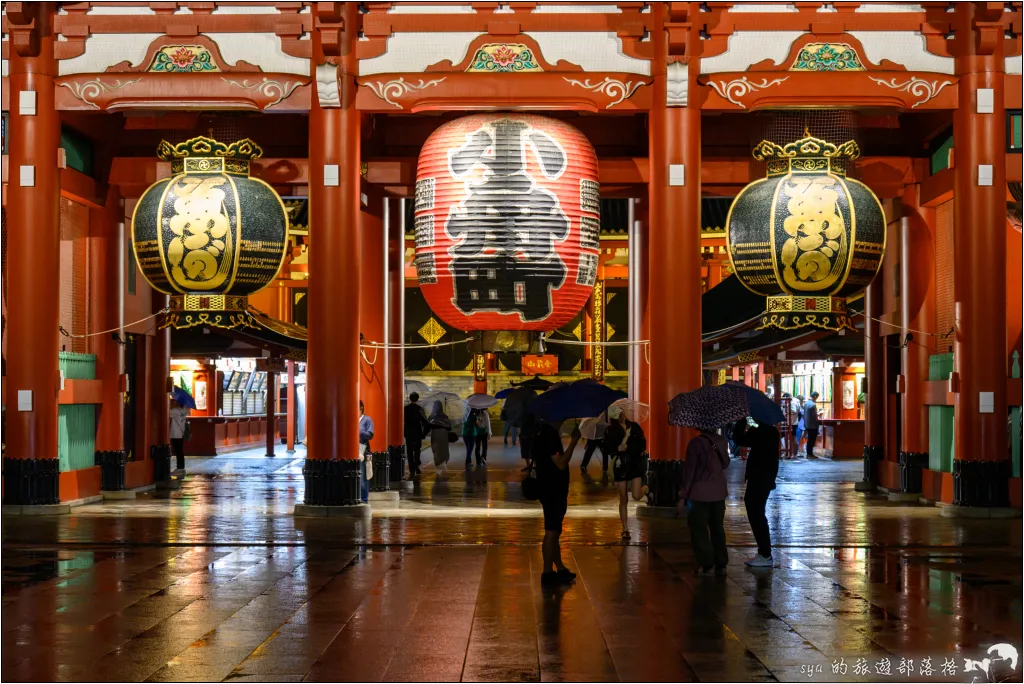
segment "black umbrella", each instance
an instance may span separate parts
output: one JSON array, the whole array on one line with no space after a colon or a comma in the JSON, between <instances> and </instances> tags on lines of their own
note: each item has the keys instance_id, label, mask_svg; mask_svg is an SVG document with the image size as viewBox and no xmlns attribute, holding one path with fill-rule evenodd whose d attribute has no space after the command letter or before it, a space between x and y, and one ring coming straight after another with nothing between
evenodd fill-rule
<instances>
[{"instance_id":1,"label":"black umbrella","mask_svg":"<svg viewBox=\"0 0 1024 684\"><path fill-rule=\"evenodd\" d=\"M679 394L669 402L669 423L674 426L687 427L711 431L725 426L749 415L749 409L744 390L733 385L726 384L717 386L705 385L694 391Z\"/></svg>"}]
</instances>

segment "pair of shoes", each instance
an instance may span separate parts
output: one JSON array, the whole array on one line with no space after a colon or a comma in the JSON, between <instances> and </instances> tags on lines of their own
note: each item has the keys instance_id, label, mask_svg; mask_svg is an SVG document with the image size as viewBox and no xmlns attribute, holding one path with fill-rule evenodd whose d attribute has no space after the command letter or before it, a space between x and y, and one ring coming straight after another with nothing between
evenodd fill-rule
<instances>
[{"instance_id":1,"label":"pair of shoes","mask_svg":"<svg viewBox=\"0 0 1024 684\"><path fill-rule=\"evenodd\" d=\"M562 568L557 570L556 574L561 577L570 581L574 581L578 575L567 568Z\"/></svg>"},{"instance_id":2,"label":"pair of shoes","mask_svg":"<svg viewBox=\"0 0 1024 684\"><path fill-rule=\"evenodd\" d=\"M541 584L544 586L551 586L568 585L573 583L574 579L568 577L557 572L548 571L541 574Z\"/></svg>"},{"instance_id":3,"label":"pair of shoes","mask_svg":"<svg viewBox=\"0 0 1024 684\"><path fill-rule=\"evenodd\" d=\"M515 441L513 441L512 446L516 446L517 444L517 442Z\"/></svg>"},{"instance_id":4,"label":"pair of shoes","mask_svg":"<svg viewBox=\"0 0 1024 684\"><path fill-rule=\"evenodd\" d=\"M507 447L508 445L508 441L506 440L504 440L504 446Z\"/></svg>"},{"instance_id":5,"label":"pair of shoes","mask_svg":"<svg viewBox=\"0 0 1024 684\"><path fill-rule=\"evenodd\" d=\"M752 567L773 567L774 563L773 557L771 555L765 556L758 554L753 558L745 561L745 565Z\"/></svg>"},{"instance_id":6,"label":"pair of shoes","mask_svg":"<svg viewBox=\"0 0 1024 684\"><path fill-rule=\"evenodd\" d=\"M621 534L621 539L624 540L629 540L631 539L631 535L629 531L628 530L624 530Z\"/></svg>"},{"instance_id":7,"label":"pair of shoes","mask_svg":"<svg viewBox=\"0 0 1024 684\"><path fill-rule=\"evenodd\" d=\"M726 566L722 565L714 567L714 573L716 577L722 577L726 576Z\"/></svg>"},{"instance_id":8,"label":"pair of shoes","mask_svg":"<svg viewBox=\"0 0 1024 684\"><path fill-rule=\"evenodd\" d=\"M712 566L698 566L693 573L696 576L700 576L709 574L712 570Z\"/></svg>"},{"instance_id":9,"label":"pair of shoes","mask_svg":"<svg viewBox=\"0 0 1024 684\"><path fill-rule=\"evenodd\" d=\"M807 454L807 459L812 460L818 460L819 458L817 455L813 454L809 454L808 456Z\"/></svg>"},{"instance_id":10,"label":"pair of shoes","mask_svg":"<svg viewBox=\"0 0 1024 684\"><path fill-rule=\"evenodd\" d=\"M472 466L472 462L468 461L465 464L465 468L469 470Z\"/></svg>"}]
</instances>

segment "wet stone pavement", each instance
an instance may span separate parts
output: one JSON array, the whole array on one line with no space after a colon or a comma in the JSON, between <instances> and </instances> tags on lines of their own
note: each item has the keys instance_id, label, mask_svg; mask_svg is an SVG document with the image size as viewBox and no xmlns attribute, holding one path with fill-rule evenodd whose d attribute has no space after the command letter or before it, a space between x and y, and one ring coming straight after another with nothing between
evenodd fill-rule
<instances>
[{"instance_id":1,"label":"wet stone pavement","mask_svg":"<svg viewBox=\"0 0 1024 684\"><path fill-rule=\"evenodd\" d=\"M731 558L727 578L695 577L685 521L630 516L631 543L621 543L615 492L594 461L585 477L574 460L562 555L579 576L571 588L540 588L541 511L519 494L520 462L496 440L487 469L463 470L456 450L447 479L437 477L426 453L423 477L403 492L399 510L375 512L369 520L294 517L290 512L302 496L302 452L268 459L257 451L210 459L188 458L188 479L179 491L142 493L138 499L78 507L69 516L3 517L3 681L978 681L1021 680L1022 665L984 654L992 644L1008 643L1022 650L1022 521L943 519L935 507L893 504L854 492L861 464L824 461L785 462L767 511L776 544L774 569L751 570L741 563L755 552L742 504L742 462L734 461L725 523Z\"/></svg>"}]
</instances>

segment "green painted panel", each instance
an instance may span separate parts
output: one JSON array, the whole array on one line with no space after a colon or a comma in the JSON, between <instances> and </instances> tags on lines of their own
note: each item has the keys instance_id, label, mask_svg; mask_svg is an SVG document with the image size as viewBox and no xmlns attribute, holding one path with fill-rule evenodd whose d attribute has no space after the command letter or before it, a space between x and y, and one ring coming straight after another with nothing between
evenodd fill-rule
<instances>
[{"instance_id":1,"label":"green painted panel","mask_svg":"<svg viewBox=\"0 0 1024 684\"><path fill-rule=\"evenodd\" d=\"M928 406L929 422L929 469L944 472L952 472L953 450L953 436L954 408L947 406ZM949 375L953 369L953 353L931 355L929 363L929 380L942 381L948 380Z\"/></svg>"},{"instance_id":2,"label":"green painted panel","mask_svg":"<svg viewBox=\"0 0 1024 684\"><path fill-rule=\"evenodd\" d=\"M95 466L95 406L90 404L77 404L75 405L60 405L58 417L58 454L61 471L75 470Z\"/></svg>"},{"instance_id":3,"label":"green painted panel","mask_svg":"<svg viewBox=\"0 0 1024 684\"><path fill-rule=\"evenodd\" d=\"M94 466L95 462L96 409L94 405L78 404L74 405L60 405L58 416L58 456L61 471L75 470ZM95 379L95 371L96 359L95 355L69 352L59 352L59 367L66 379Z\"/></svg>"}]
</instances>

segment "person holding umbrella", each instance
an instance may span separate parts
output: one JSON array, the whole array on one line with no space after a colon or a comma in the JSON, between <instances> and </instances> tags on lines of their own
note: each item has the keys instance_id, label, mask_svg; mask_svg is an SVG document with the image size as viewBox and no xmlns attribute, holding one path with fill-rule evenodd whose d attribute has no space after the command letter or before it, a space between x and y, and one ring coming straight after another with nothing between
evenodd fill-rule
<instances>
[{"instance_id":1,"label":"person holding umbrella","mask_svg":"<svg viewBox=\"0 0 1024 684\"><path fill-rule=\"evenodd\" d=\"M744 496L744 502L748 520L758 546L757 555L752 559L745 561L746 565L753 567L772 567L774 562L772 557L770 531L765 511L768 498L776 486L776 479L779 468L780 446L779 431L773 426L766 423L759 423L751 429L745 421L740 421L732 437L736 443L750 448L745 471L746 490Z\"/></svg>"},{"instance_id":2,"label":"person holding umbrella","mask_svg":"<svg viewBox=\"0 0 1024 684\"><path fill-rule=\"evenodd\" d=\"M569 463L581 436L578 428L574 427L568 448L563 448L559 431L564 421L544 419L540 421L532 443L532 455L536 464L537 478L544 518L544 535L542 545L543 561L541 583L546 586L573 583L576 577L563 563L560 551L560 536L566 511L570 477Z\"/></svg>"},{"instance_id":3,"label":"person holding umbrella","mask_svg":"<svg viewBox=\"0 0 1024 684\"><path fill-rule=\"evenodd\" d=\"M174 386L172 393L172 397L170 401L169 418L170 422L169 433L172 449L176 458L176 468L183 471L185 467L184 452L184 441L190 438L190 427L188 423L188 417L191 409L196 407L195 401L187 391L180 387Z\"/></svg>"},{"instance_id":4,"label":"person holding umbrella","mask_svg":"<svg viewBox=\"0 0 1024 684\"><path fill-rule=\"evenodd\" d=\"M421 451L423 438L429 434L431 429L423 408L418 404L419 396L417 392L412 392L409 397L410 403L404 407L404 432L408 461L409 474L410 478L420 474Z\"/></svg>"},{"instance_id":5,"label":"person holding umbrella","mask_svg":"<svg viewBox=\"0 0 1024 684\"><path fill-rule=\"evenodd\" d=\"M646 450L646 441L644 433L639 425L627 419L624 411L614 405L607 410L610 423L606 430L602 449L603 453L610 453L613 459L613 477L619 496L619 515L622 526L621 538L628 541L631 537L628 527L628 499L631 492L634 500L640 500L648 494L649 488L642 482L646 472L644 454Z\"/></svg>"}]
</instances>

